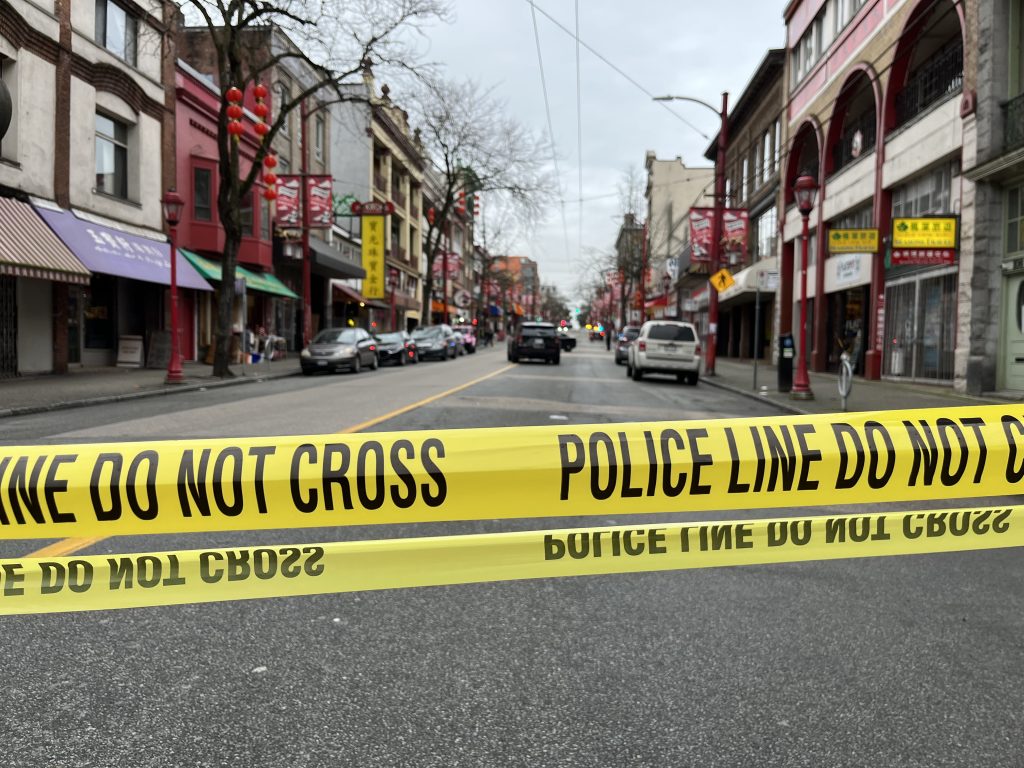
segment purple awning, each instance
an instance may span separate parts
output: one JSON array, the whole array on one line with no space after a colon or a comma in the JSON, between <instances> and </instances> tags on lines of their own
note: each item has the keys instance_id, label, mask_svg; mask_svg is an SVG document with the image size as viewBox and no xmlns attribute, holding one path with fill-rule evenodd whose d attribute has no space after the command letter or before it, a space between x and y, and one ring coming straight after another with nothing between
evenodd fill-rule
<instances>
[{"instance_id":1,"label":"purple awning","mask_svg":"<svg viewBox=\"0 0 1024 768\"><path fill-rule=\"evenodd\" d=\"M150 239L77 218L73 213L37 207L36 211L57 235L88 269L94 272L165 285L170 285L170 248L168 243ZM178 251L176 257L178 287L208 291L213 289Z\"/></svg>"}]
</instances>

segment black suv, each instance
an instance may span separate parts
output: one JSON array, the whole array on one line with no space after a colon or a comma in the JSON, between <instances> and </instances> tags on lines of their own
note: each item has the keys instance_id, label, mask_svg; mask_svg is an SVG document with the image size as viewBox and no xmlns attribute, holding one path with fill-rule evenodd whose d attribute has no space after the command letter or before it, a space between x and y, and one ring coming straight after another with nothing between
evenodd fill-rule
<instances>
[{"instance_id":1,"label":"black suv","mask_svg":"<svg viewBox=\"0 0 1024 768\"><path fill-rule=\"evenodd\" d=\"M534 358L550 361L557 365L560 361L561 346L555 326L551 323L543 322L522 322L518 328L515 334L509 336L507 349L508 361L517 362L521 359Z\"/></svg>"}]
</instances>

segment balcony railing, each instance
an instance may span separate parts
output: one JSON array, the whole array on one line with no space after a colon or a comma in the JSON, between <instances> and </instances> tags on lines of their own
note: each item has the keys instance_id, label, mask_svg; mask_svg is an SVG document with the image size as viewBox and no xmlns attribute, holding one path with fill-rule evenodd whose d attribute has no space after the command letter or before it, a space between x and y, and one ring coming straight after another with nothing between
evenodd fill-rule
<instances>
[{"instance_id":1,"label":"balcony railing","mask_svg":"<svg viewBox=\"0 0 1024 768\"><path fill-rule=\"evenodd\" d=\"M833 172L837 172L854 160L873 150L876 142L876 117L873 110L851 121L843 126L843 133L838 143L832 147ZM855 145L859 142L855 158L854 153Z\"/></svg>"},{"instance_id":2,"label":"balcony railing","mask_svg":"<svg viewBox=\"0 0 1024 768\"><path fill-rule=\"evenodd\" d=\"M387 192L387 181L386 177L382 174L378 173L374 173L374 179L375 185L377 189L383 192Z\"/></svg>"},{"instance_id":3,"label":"balcony railing","mask_svg":"<svg viewBox=\"0 0 1024 768\"><path fill-rule=\"evenodd\" d=\"M392 199L395 204L399 207L404 209L406 204L406 196L400 191L396 185L393 189L392 195Z\"/></svg>"},{"instance_id":4,"label":"balcony railing","mask_svg":"<svg viewBox=\"0 0 1024 768\"><path fill-rule=\"evenodd\" d=\"M958 42L938 52L929 60L923 64L912 74L903 90L897 94L895 104L898 125L902 125L923 112L929 107L947 96L960 90L963 84L963 49Z\"/></svg>"},{"instance_id":5,"label":"balcony railing","mask_svg":"<svg viewBox=\"0 0 1024 768\"><path fill-rule=\"evenodd\" d=\"M1004 105L1005 115L1005 137L1004 144L1007 151L1024 146L1024 92L1009 101Z\"/></svg>"}]
</instances>

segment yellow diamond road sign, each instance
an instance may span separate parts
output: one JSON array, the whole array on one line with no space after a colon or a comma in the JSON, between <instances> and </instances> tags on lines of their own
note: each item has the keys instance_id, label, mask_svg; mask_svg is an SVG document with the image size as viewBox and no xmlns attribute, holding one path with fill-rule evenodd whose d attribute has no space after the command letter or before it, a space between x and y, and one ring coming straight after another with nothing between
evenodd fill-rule
<instances>
[{"instance_id":1,"label":"yellow diamond road sign","mask_svg":"<svg viewBox=\"0 0 1024 768\"><path fill-rule=\"evenodd\" d=\"M713 287L719 292L726 290L735 284L733 277L727 268L722 268L711 277L710 280Z\"/></svg>"}]
</instances>

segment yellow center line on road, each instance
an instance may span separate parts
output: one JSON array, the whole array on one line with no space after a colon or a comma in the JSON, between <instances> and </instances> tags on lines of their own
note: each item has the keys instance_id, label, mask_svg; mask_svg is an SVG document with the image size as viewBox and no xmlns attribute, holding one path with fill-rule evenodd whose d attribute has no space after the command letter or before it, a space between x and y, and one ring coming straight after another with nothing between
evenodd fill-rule
<instances>
[{"instance_id":1,"label":"yellow center line on road","mask_svg":"<svg viewBox=\"0 0 1024 768\"><path fill-rule=\"evenodd\" d=\"M501 374L516 367L513 363L497 370L462 384L374 418L341 430L337 434L356 433L398 416L446 397ZM109 537L95 537L91 538L70 538L61 540L26 555L25 558L37 558L61 556L72 554L95 544Z\"/></svg>"}]
</instances>

